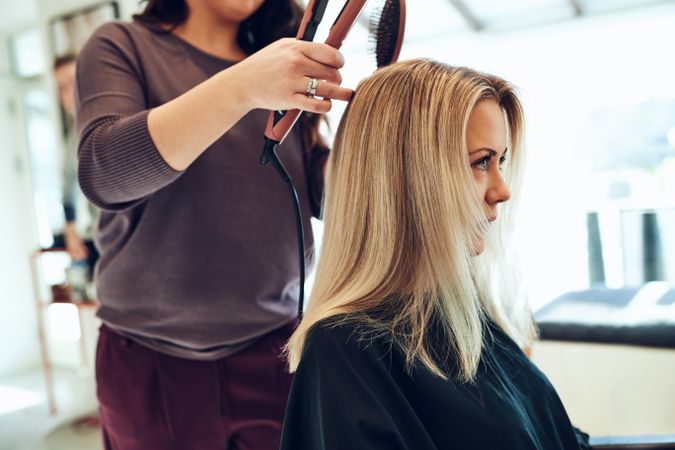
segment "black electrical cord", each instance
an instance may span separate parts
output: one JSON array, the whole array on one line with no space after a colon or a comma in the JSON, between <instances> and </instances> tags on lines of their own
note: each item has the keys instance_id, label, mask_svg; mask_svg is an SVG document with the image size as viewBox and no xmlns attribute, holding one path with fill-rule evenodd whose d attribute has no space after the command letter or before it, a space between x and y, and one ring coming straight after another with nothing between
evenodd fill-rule
<instances>
[{"instance_id":1,"label":"black electrical cord","mask_svg":"<svg viewBox=\"0 0 675 450\"><path fill-rule=\"evenodd\" d=\"M294 206L296 218L299 255L299 261L300 275L298 313L298 321L302 318L304 306L305 263L305 245L301 211L300 204L297 192L290 176L283 165L276 152L279 143L265 137L265 142L260 162L263 166L270 162L272 165L289 188Z\"/></svg>"}]
</instances>

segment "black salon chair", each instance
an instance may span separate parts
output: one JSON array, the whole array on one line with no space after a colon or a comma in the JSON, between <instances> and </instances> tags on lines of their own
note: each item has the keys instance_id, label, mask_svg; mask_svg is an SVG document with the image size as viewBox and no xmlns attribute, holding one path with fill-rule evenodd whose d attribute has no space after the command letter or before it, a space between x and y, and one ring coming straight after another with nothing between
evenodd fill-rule
<instances>
[{"instance_id":1,"label":"black salon chair","mask_svg":"<svg viewBox=\"0 0 675 450\"><path fill-rule=\"evenodd\" d=\"M621 313L630 306L642 288L609 289L601 286L582 291L568 292L534 313L542 340L608 344L618 344L675 350L675 323L665 313L660 320L653 320L660 314L645 314L646 320L637 320L631 313L629 322L625 320L628 315ZM589 441L591 449L598 450L620 449L624 450L669 449L675 450L675 435L658 435L609 437L591 437ZM667 308L675 304L675 288L659 294L660 298L652 299L650 308ZM675 393L669 392L671 399L675 397ZM596 314L593 308L599 309ZM663 401L668 401L665 395Z\"/></svg>"},{"instance_id":2,"label":"black salon chair","mask_svg":"<svg viewBox=\"0 0 675 450\"><path fill-rule=\"evenodd\" d=\"M594 450L675 450L675 435L654 435L652 436L635 436L613 437L592 437L590 440L590 448Z\"/></svg>"}]
</instances>

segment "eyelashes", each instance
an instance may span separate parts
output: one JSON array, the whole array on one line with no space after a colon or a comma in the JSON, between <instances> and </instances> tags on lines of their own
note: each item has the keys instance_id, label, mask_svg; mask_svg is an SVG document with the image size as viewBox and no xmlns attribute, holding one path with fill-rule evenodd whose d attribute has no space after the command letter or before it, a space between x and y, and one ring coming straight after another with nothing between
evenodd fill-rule
<instances>
[{"instance_id":1,"label":"eyelashes","mask_svg":"<svg viewBox=\"0 0 675 450\"><path fill-rule=\"evenodd\" d=\"M480 170L487 171L489 162L496 156L491 154L490 154L472 163L472 167ZM499 160L499 169L502 171L506 162L506 154L503 154Z\"/></svg>"},{"instance_id":2,"label":"eyelashes","mask_svg":"<svg viewBox=\"0 0 675 450\"><path fill-rule=\"evenodd\" d=\"M473 167L477 169L483 170L487 170L489 161L492 159L492 156L486 156L473 163L472 166Z\"/></svg>"}]
</instances>

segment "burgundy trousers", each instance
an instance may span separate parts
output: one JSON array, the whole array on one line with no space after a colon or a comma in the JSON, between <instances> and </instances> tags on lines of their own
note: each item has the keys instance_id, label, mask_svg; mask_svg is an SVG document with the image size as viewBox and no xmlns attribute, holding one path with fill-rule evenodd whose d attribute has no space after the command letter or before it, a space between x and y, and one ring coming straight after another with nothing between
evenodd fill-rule
<instances>
[{"instance_id":1,"label":"burgundy trousers","mask_svg":"<svg viewBox=\"0 0 675 450\"><path fill-rule=\"evenodd\" d=\"M214 361L196 361L173 357L150 349L114 332L105 325L101 327L96 359L97 394L99 402L104 444L105 450L278 450L285 407L292 378L280 356L282 347L293 331L294 325L289 324L261 338L255 343L234 355Z\"/></svg>"}]
</instances>

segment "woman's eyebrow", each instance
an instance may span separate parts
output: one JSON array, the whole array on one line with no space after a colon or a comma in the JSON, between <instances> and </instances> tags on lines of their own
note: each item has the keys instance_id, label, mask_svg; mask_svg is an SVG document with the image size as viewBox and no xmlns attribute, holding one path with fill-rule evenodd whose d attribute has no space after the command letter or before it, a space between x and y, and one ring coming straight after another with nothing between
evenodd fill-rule
<instances>
[{"instance_id":1,"label":"woman's eyebrow","mask_svg":"<svg viewBox=\"0 0 675 450\"><path fill-rule=\"evenodd\" d=\"M487 147L481 147L470 152L471 155L480 151L488 151L492 157L496 156L498 152L491 148ZM503 157L507 152L508 151L508 147L503 150L501 157L502 156Z\"/></svg>"},{"instance_id":2,"label":"woman's eyebrow","mask_svg":"<svg viewBox=\"0 0 675 450\"><path fill-rule=\"evenodd\" d=\"M470 154L473 154L482 151L488 151L490 154L490 156L494 156L498 154L497 153L494 149L487 147L481 147L470 152Z\"/></svg>"}]
</instances>

